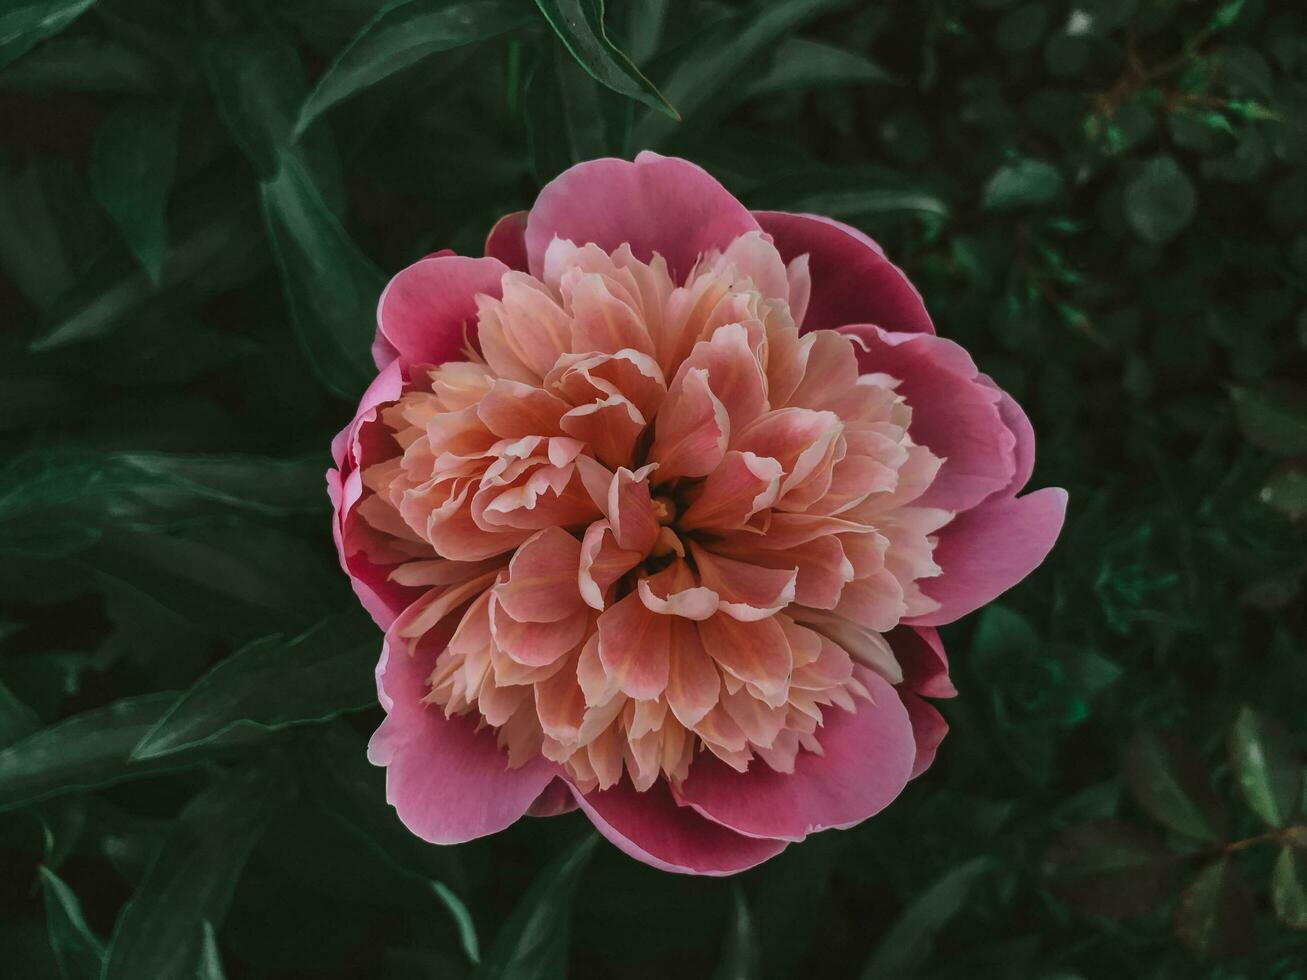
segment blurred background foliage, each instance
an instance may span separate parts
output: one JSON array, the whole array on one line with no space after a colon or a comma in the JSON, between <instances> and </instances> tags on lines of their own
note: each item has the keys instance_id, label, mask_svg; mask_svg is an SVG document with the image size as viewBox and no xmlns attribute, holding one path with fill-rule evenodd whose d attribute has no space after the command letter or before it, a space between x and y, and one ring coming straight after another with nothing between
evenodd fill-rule
<instances>
[{"instance_id":1,"label":"blurred background foliage","mask_svg":"<svg viewBox=\"0 0 1307 980\"><path fill-rule=\"evenodd\" d=\"M1271 0L924 0L917 2L654 0L522 0L4 0L0 5L0 574L0 942L7 975L25 978L641 978L1304 977L1307 965L1307 846L1303 812L1307 534L1307 9ZM686 879L643 868L596 840L581 817L525 821L496 838L446 850L421 844L398 825L362 749L378 718L370 674L379 643L334 562L322 476L329 442L368 379L374 300L388 273L439 247L475 255L496 216L528 206L542 183L576 160L645 148L686 156L706 166L750 206L832 214L874 234L921 288L938 325L1027 406L1041 439L1036 485L1066 485L1072 500L1066 534L1043 569L991 609L945 631L960 697L941 706L953 728L935 765L887 811L852 832L822 834L735 880Z\"/></svg>"}]
</instances>

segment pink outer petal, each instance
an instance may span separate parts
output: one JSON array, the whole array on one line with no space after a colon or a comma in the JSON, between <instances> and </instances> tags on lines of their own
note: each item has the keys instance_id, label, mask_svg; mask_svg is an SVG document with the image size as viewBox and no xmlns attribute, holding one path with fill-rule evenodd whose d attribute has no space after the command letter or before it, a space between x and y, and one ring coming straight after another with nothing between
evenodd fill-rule
<instances>
[{"instance_id":1,"label":"pink outer petal","mask_svg":"<svg viewBox=\"0 0 1307 980\"><path fill-rule=\"evenodd\" d=\"M914 694L902 692L901 697L910 719L916 746L916 753L909 779L914 779L927 769L933 762L939 747L948 731L948 725L941 714L931 704Z\"/></svg>"},{"instance_id":2,"label":"pink outer petal","mask_svg":"<svg viewBox=\"0 0 1307 980\"><path fill-rule=\"evenodd\" d=\"M948 675L948 660L937 630L932 627L898 626L886 636L903 673L902 689L930 698L948 698L956 696L957 692Z\"/></svg>"},{"instance_id":3,"label":"pink outer petal","mask_svg":"<svg viewBox=\"0 0 1307 980\"><path fill-rule=\"evenodd\" d=\"M879 675L855 665L855 676L868 688L874 702L859 700L853 713L832 707L824 710L823 726L817 732L823 753L799 752L792 775L780 773L755 760L747 772L739 773L707 754L699 755L676 796L711 820L749 836L796 841L813 832L831 828L847 829L875 814L897 797L912 773L917 751L910 718L897 691Z\"/></svg>"},{"instance_id":4,"label":"pink outer petal","mask_svg":"<svg viewBox=\"0 0 1307 980\"><path fill-rule=\"evenodd\" d=\"M500 298L502 276L511 270L495 258L470 258L452 255L440 255L422 259L397 273L383 291L378 304L379 337L385 340L404 364L438 364L457 358L466 341L474 339L477 315L476 294ZM374 354L383 345L374 345Z\"/></svg>"},{"instance_id":5,"label":"pink outer petal","mask_svg":"<svg viewBox=\"0 0 1307 980\"><path fill-rule=\"evenodd\" d=\"M1054 544L1063 523L1068 494L1062 488L1047 488L1019 497L1000 497L991 499L957 517L938 532L939 541L933 556L942 569L941 576L918 581L924 593L941 604L939 609L903 621L912 626L934 626L947 624L991 601L1031 573L1042 562Z\"/></svg>"},{"instance_id":6,"label":"pink outer petal","mask_svg":"<svg viewBox=\"0 0 1307 980\"><path fill-rule=\"evenodd\" d=\"M977 379L983 384L1000 392L998 408L1002 421L1015 436L1016 442L1014 451L1015 471L1011 482L1006 489L1006 495L1014 495L1020 492L1030 480L1035 465L1035 437L1032 425L1024 411L1011 395L997 386L989 376L982 374Z\"/></svg>"},{"instance_id":7,"label":"pink outer petal","mask_svg":"<svg viewBox=\"0 0 1307 980\"><path fill-rule=\"evenodd\" d=\"M811 278L811 297L801 325L803 331L830 329L852 323L873 323L890 330L934 334L934 328L920 295L901 270L888 261L877 244L861 232L839 222L815 215L760 211L753 215L770 236L785 262L807 253Z\"/></svg>"},{"instance_id":8,"label":"pink outer petal","mask_svg":"<svg viewBox=\"0 0 1307 980\"><path fill-rule=\"evenodd\" d=\"M662 255L677 283L683 280L702 252L725 248L737 237L759 227L752 215L707 172L689 162L645 151L632 162L607 157L574 165L542 189L528 217L525 239L531 273L542 275L545 250L556 236L579 245L592 242L610 253L626 242L639 260L648 261L654 253Z\"/></svg>"},{"instance_id":9,"label":"pink outer petal","mask_svg":"<svg viewBox=\"0 0 1307 980\"><path fill-rule=\"evenodd\" d=\"M486 240L484 251L486 257L497 259L514 271L527 271L527 255L525 241L525 235L528 211L517 211L506 214L498 220L491 230Z\"/></svg>"},{"instance_id":10,"label":"pink outer petal","mask_svg":"<svg viewBox=\"0 0 1307 980\"><path fill-rule=\"evenodd\" d=\"M702 817L689 808L677 805L664 781L660 780L645 792L636 792L627 780L607 790L583 794L573 787L577 802L602 835L629 856L664 871L712 876L730 875L762 863L785 849L788 841L760 839L743 836Z\"/></svg>"},{"instance_id":11,"label":"pink outer petal","mask_svg":"<svg viewBox=\"0 0 1307 980\"><path fill-rule=\"evenodd\" d=\"M993 385L983 383L970 356L955 342L922 334L888 332L870 324L845 326L840 333L856 338L860 371L886 373L902 382L896 391L904 396L913 413L909 431L913 441L926 447L945 460L930 487L913 503L917 506L963 511L1010 486L1014 477L1017 437L1004 422L999 405L1001 394Z\"/></svg>"},{"instance_id":12,"label":"pink outer petal","mask_svg":"<svg viewBox=\"0 0 1307 980\"><path fill-rule=\"evenodd\" d=\"M509 770L507 754L497 746L495 733L487 727L478 732L474 715L446 718L439 707L420 703L427 692L426 681L458 618L451 615L409 655L405 643L395 635L404 617L388 633L376 671L379 701L388 714L369 742L368 761L386 768L386 797L408 830L430 843L460 843L505 829L526 813L557 773L557 767L539 756L517 769Z\"/></svg>"}]
</instances>

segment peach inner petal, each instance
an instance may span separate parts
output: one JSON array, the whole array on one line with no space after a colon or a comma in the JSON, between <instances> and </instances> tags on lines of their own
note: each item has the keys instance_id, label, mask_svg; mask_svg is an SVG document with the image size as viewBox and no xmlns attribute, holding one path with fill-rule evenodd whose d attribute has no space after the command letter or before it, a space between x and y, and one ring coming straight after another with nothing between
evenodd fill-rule
<instances>
[{"instance_id":1,"label":"peach inner petal","mask_svg":"<svg viewBox=\"0 0 1307 980\"><path fill-rule=\"evenodd\" d=\"M479 355L413 370L401 397L383 408L358 511L377 559L393 564L392 581L430 588L406 615L402 637L413 645L444 619L458 622L428 681L428 709L472 717L494 729L514 766L541 755L561 765L581 790L612 787L626 775L641 792L663 778L679 786L703 751L741 772L754 763L791 773L799 752L822 751L815 735L831 711L855 711L868 694L853 667L857 661L894 683L903 674L884 635L903 619L934 610L918 581L938 574L934 535L954 515L914 504L930 487L942 461L907 435L913 412L889 375L859 372L853 341L827 330L800 337L796 324L808 297L806 261L783 263L767 236L751 231L720 253L707 253L679 283L659 256L640 262L625 245L612 252L556 239L546 252L540 279L518 271L503 275L501 298L477 297Z\"/></svg>"}]
</instances>

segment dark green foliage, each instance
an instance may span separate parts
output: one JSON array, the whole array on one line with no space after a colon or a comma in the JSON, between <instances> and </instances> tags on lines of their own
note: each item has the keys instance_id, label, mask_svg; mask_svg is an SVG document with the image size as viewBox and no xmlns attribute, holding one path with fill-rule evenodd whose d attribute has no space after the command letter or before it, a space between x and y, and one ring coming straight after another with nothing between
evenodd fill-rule
<instances>
[{"instance_id":1,"label":"dark green foliage","mask_svg":"<svg viewBox=\"0 0 1307 980\"><path fill-rule=\"evenodd\" d=\"M1304 813L1307 600L1307 11L1274 0L886 0L537 0L17 0L0 4L0 874L0 943L7 977L138 978L728 977L1157 978L1301 976L1307 916L1307 817ZM581 815L523 822L493 839L446 849L423 844L400 824L364 748L379 718L371 676L380 641L336 566L323 478L330 443L368 381L375 300L390 273L439 248L477 255L489 226L575 160L648 148L699 161L751 206L830 214L872 233L920 287L936 323L1027 408L1040 438L1036 484L1070 489L1068 529L1044 568L990 609L944 630L960 698L940 705L952 729L934 765L886 811L854 831L819 835L732 882L675 877L638 865L595 837Z\"/></svg>"}]
</instances>

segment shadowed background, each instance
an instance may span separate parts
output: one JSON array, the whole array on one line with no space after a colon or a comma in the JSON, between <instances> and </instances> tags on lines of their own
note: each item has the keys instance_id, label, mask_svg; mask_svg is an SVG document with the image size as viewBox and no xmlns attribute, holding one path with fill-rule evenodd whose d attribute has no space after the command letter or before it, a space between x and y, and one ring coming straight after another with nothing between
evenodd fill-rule
<instances>
[{"instance_id":1,"label":"shadowed background","mask_svg":"<svg viewBox=\"0 0 1307 980\"><path fill-rule=\"evenodd\" d=\"M1303 815L1307 453L1307 13L1269 0L931 0L910 4L796 0L630 0L604 12L599 0L277 0L2 0L0 31L0 948L13 975L27 978L645 978L1304 977L1307 968L1307 819ZM329 445L368 379L376 297L389 274L439 247L477 255L489 226L572 162L650 148L701 163L750 207L826 213L870 232L919 287L937 325L1027 407L1040 441L1035 484L1069 488L1068 527L1044 568L989 609L943 631L960 697L938 704L952 727L935 764L885 812L853 831L823 833L735 880L693 879L656 873L598 842L582 816L523 821L498 837L455 848L427 847L400 827L362 750L378 719L371 672L381 642L336 565L323 480Z\"/></svg>"}]
</instances>

